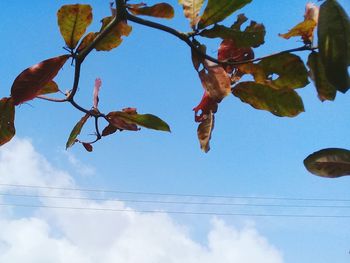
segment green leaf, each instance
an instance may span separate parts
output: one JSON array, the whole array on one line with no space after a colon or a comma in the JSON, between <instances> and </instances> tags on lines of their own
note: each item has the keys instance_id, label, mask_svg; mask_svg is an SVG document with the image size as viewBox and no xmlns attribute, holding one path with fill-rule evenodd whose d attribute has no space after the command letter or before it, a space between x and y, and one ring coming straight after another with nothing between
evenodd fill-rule
<instances>
[{"instance_id":1,"label":"green leaf","mask_svg":"<svg viewBox=\"0 0 350 263\"><path fill-rule=\"evenodd\" d=\"M324 149L314 153L310 155L304 160L304 164L307 170L312 173L319 176L323 177L332 178L337 178L343 176L350 175L350 151L345 149L335 148L327 148L329 149Z\"/></svg>"},{"instance_id":2,"label":"green leaf","mask_svg":"<svg viewBox=\"0 0 350 263\"><path fill-rule=\"evenodd\" d=\"M329 82L336 87L336 89L344 93L350 88L350 78L348 72L348 68L350 64L350 20L344 9L340 6L338 2L334 0L327 0L321 5L320 10L318 30L318 44L320 56L325 69L325 72Z\"/></svg>"},{"instance_id":3,"label":"green leaf","mask_svg":"<svg viewBox=\"0 0 350 263\"><path fill-rule=\"evenodd\" d=\"M317 52L313 52L309 55L307 65L309 66L310 70L310 76L313 81L314 81L318 94L319 99L322 101L329 100L333 101L335 99L336 95L336 88L330 83L326 77L325 72L324 66L321 61L319 54Z\"/></svg>"},{"instance_id":4,"label":"green leaf","mask_svg":"<svg viewBox=\"0 0 350 263\"><path fill-rule=\"evenodd\" d=\"M205 115L205 119L200 123L197 130L197 134L200 144L202 150L206 153L210 150L210 146L209 143L211 138L212 132L214 128L214 123L215 117L214 119L214 115L210 110L210 113Z\"/></svg>"},{"instance_id":5,"label":"green leaf","mask_svg":"<svg viewBox=\"0 0 350 263\"><path fill-rule=\"evenodd\" d=\"M198 24L198 29L202 29L210 25L217 23L221 21L230 15L234 12L240 9L252 1L253 0L208 0L208 3L200 20Z\"/></svg>"},{"instance_id":6,"label":"green leaf","mask_svg":"<svg viewBox=\"0 0 350 263\"><path fill-rule=\"evenodd\" d=\"M298 56L288 53L285 53L263 59L257 65L262 68L265 73L267 79L269 80L267 83L277 89L281 89L288 88L292 89L304 87L309 83L308 78L308 73L303 61ZM279 76L275 79L272 77L275 73Z\"/></svg>"},{"instance_id":7,"label":"green leaf","mask_svg":"<svg viewBox=\"0 0 350 263\"><path fill-rule=\"evenodd\" d=\"M205 0L179 0L179 3L183 6L184 16L190 20L190 24L192 28L195 28L199 20L199 13L203 5L204 1Z\"/></svg>"},{"instance_id":8,"label":"green leaf","mask_svg":"<svg viewBox=\"0 0 350 263\"><path fill-rule=\"evenodd\" d=\"M304 112L304 108L303 103L300 97L294 90L290 89L275 89L267 85L260 84L253 82L241 82L234 87L232 93L237 97L241 99L241 101L249 104L254 108L262 110L266 110L277 116L282 117L296 117L299 113Z\"/></svg>"},{"instance_id":9,"label":"green leaf","mask_svg":"<svg viewBox=\"0 0 350 263\"><path fill-rule=\"evenodd\" d=\"M122 42L122 36L127 36L131 33L132 27L128 25L125 21L121 21L115 26L113 28L108 34L104 36L102 40L98 42L95 48L98 51L109 51L114 48L118 47ZM102 20L102 26L100 32L112 21L113 17L107 17L103 19Z\"/></svg>"},{"instance_id":10,"label":"green leaf","mask_svg":"<svg viewBox=\"0 0 350 263\"><path fill-rule=\"evenodd\" d=\"M61 34L65 40L66 44L69 48L74 49L80 39L84 34L87 28L92 22L92 9L90 5L73 4L75 5L65 5L60 8L57 13L58 23Z\"/></svg>"},{"instance_id":11,"label":"green leaf","mask_svg":"<svg viewBox=\"0 0 350 263\"><path fill-rule=\"evenodd\" d=\"M12 98L2 98L0 101L0 146L8 142L14 137L15 133L14 121L15 115L15 110L14 103Z\"/></svg>"},{"instance_id":12,"label":"green leaf","mask_svg":"<svg viewBox=\"0 0 350 263\"><path fill-rule=\"evenodd\" d=\"M129 124L134 124L142 126L146 128L157 130L170 132L170 128L169 125L158 117L151 114L143 114L131 113L123 111L115 111L117 112L112 112L107 115L108 118L112 118L116 119L117 118Z\"/></svg>"},{"instance_id":13,"label":"green leaf","mask_svg":"<svg viewBox=\"0 0 350 263\"><path fill-rule=\"evenodd\" d=\"M128 6L128 10L135 15L143 15L155 17L160 18L167 18L169 19L174 17L174 10L172 6L166 3L159 3L152 6L139 7L139 5L135 4L129 4Z\"/></svg>"},{"instance_id":14,"label":"green leaf","mask_svg":"<svg viewBox=\"0 0 350 263\"><path fill-rule=\"evenodd\" d=\"M59 92L59 90L58 86L56 82L52 80L53 81L48 82L43 88L41 88L37 94L37 96L39 95L43 95L48 94L55 93Z\"/></svg>"},{"instance_id":15,"label":"green leaf","mask_svg":"<svg viewBox=\"0 0 350 263\"><path fill-rule=\"evenodd\" d=\"M250 25L243 31L234 27L229 28L222 25L215 25L213 28L204 30L200 33L201 36L211 38L216 38L229 39L233 40L237 48L252 47L257 47L263 44L266 32L264 26L253 21L252 21Z\"/></svg>"},{"instance_id":16,"label":"green leaf","mask_svg":"<svg viewBox=\"0 0 350 263\"><path fill-rule=\"evenodd\" d=\"M67 149L74 145L77 139L77 137L80 133L84 125L90 116L91 115L87 114L86 115L82 117L79 121L74 127L70 134L70 135L66 144L66 149Z\"/></svg>"}]
</instances>

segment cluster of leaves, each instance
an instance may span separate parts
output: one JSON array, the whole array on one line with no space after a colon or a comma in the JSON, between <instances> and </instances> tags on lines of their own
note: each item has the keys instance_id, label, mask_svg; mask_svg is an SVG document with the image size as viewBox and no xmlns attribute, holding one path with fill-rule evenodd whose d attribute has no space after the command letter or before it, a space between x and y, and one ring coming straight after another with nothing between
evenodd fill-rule
<instances>
[{"instance_id":1,"label":"cluster of leaves","mask_svg":"<svg viewBox=\"0 0 350 263\"><path fill-rule=\"evenodd\" d=\"M131 4L124 0L115 0L116 9L111 3L112 15L101 19L102 25L99 32L86 32L93 19L92 8L88 5L79 4L62 6L57 14L59 28L66 45L67 54L45 60L23 71L15 80L11 89L11 96L0 100L0 145L9 141L15 134L14 122L15 106L38 97L46 100L70 103L85 114L74 127L65 146L69 148L77 142L81 142L87 151L92 151L92 144L104 137L123 130L138 131L140 126L161 131L170 131L169 125L156 116L149 114L138 114L135 108L127 108L120 111L112 111L106 114L100 112L98 108L98 96L102 80L96 79L93 95L93 106L89 109L85 109L73 100L79 85L81 65L92 50L101 51L109 51L119 46L124 38L131 33L132 29L128 22L133 22L167 32L177 37L191 48L193 65L205 90L199 105L194 108L195 121L199 123L197 131L200 144L203 151L208 152L210 148L209 144L214 127L215 114L221 101L231 93L242 101L259 110L265 110L279 117L294 117L304 111L303 101L296 90L305 87L311 79L314 83L320 100L334 100L337 92L345 93L350 87L348 68L350 64L350 24L348 15L336 0L324 0L320 8L313 4L307 4L304 20L295 26L289 32L279 35L286 39L300 36L305 46L255 59L254 50L264 44L266 31L263 24L252 21L246 25L248 18L243 14L238 15L236 21L230 26L221 23L234 13L253 1L251 0L179 0L192 31L188 33L182 33L162 24L140 18L137 16L147 16L170 19L174 16L174 8L165 2L149 6L143 3ZM308 170L321 176L334 177L349 174L350 154L342 149L327 149L309 156L304 163ZM58 86L53 80L65 63L71 57L75 66L75 75L72 89L61 99L47 98L46 94L60 92ZM96 139L90 142L79 141L78 137L86 123L90 118L95 120ZM212 38L221 40L218 50L217 59L206 54L206 46L200 42L198 38ZM292 52L310 51L307 63ZM108 123L100 133L98 121L102 118ZM313 46L316 27L318 46ZM338 165L345 160L346 165Z\"/></svg>"}]
</instances>

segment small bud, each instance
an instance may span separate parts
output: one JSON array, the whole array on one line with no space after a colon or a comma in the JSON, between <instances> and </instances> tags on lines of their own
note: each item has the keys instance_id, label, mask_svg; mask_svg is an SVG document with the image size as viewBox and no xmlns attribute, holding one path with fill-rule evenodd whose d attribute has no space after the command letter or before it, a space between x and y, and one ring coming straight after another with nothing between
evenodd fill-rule
<instances>
[{"instance_id":1,"label":"small bud","mask_svg":"<svg viewBox=\"0 0 350 263\"><path fill-rule=\"evenodd\" d=\"M314 20L317 24L318 20L319 12L319 7L313 3L307 3L305 10L304 20Z\"/></svg>"}]
</instances>

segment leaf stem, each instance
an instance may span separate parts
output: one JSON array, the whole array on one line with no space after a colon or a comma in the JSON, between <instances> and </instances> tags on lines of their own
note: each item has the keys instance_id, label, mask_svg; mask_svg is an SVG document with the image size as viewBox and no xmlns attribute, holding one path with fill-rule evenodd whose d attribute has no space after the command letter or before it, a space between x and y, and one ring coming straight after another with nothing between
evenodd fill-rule
<instances>
[{"instance_id":1,"label":"leaf stem","mask_svg":"<svg viewBox=\"0 0 350 263\"><path fill-rule=\"evenodd\" d=\"M37 98L48 101L53 102L67 102L67 98L63 99L59 99L47 97L42 95L38 95L40 96L37 96Z\"/></svg>"}]
</instances>

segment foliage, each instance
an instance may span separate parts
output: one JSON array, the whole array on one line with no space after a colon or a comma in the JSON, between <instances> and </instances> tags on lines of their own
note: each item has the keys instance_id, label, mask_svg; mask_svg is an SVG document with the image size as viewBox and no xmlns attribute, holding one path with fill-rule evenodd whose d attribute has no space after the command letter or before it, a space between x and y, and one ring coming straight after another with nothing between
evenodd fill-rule
<instances>
[{"instance_id":1,"label":"foliage","mask_svg":"<svg viewBox=\"0 0 350 263\"><path fill-rule=\"evenodd\" d=\"M249 19L243 14L238 14L235 22L229 26L225 22L227 18L248 4L253 4L253 0L179 0L185 17L189 20L190 32L184 33L160 23L144 19L138 16L170 19L174 17L174 8L168 3L160 3L150 6L144 3L130 4L125 0L116 0L111 6L112 15L103 18L101 28L98 32L88 32L88 27L93 21L92 6L82 4L64 5L57 12L58 25L68 53L45 60L26 69L15 78L11 90L11 97L0 99L0 145L7 143L15 134L14 120L16 106L32 99L39 98L54 102L66 102L85 114L74 127L67 141L66 148L73 146L76 142L81 143L86 150L92 152L94 143L119 131L140 131L139 126L151 129L170 132L170 126L158 117L151 114L138 114L135 108L127 108L120 111L112 111L106 114L98 111L99 93L102 83L100 79L96 79L93 95L93 104L91 109L84 108L74 100L79 87L80 73L85 58L93 51L109 51L119 46L132 30L131 24L135 23L171 34L187 44L191 49L193 65L204 90L203 96L199 104L193 109L195 113L195 121L199 123L197 132L201 149L206 152L210 150L209 143L213 132L215 116L221 101L232 93L235 97L257 109L267 111L279 117L294 117L304 111L303 99L298 95L297 90L308 85L310 79L314 83L320 100L334 100L338 91L345 93L350 87L348 68L350 64L350 25L349 16L336 0L324 0L320 7L313 4L307 4L303 21L297 24L285 33L279 35L284 38L300 37L305 45L255 59L254 50L265 43L266 30L264 25L253 20L246 24ZM303 163L311 173L332 178L350 174L350 151L342 149L325 149L310 155ZM62 98L45 97L60 91L54 79L69 58L75 70L72 89ZM94 121L96 139L90 142L79 141L78 137L89 120ZM221 40L216 58L206 54L206 46L199 41L213 38ZM307 63L294 53L309 52ZM99 125L103 119L107 124L101 133ZM315 31L317 34L318 45L314 46Z\"/></svg>"}]
</instances>

